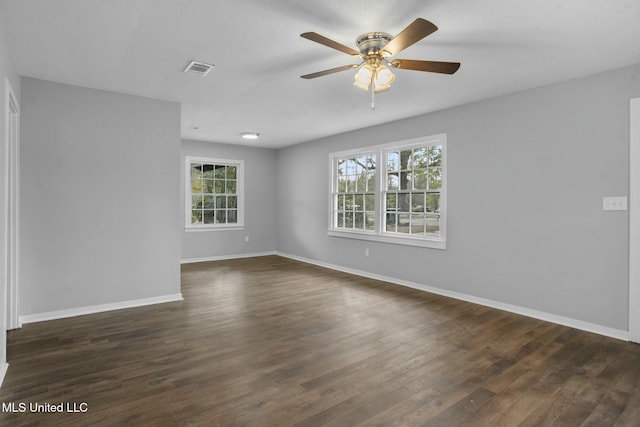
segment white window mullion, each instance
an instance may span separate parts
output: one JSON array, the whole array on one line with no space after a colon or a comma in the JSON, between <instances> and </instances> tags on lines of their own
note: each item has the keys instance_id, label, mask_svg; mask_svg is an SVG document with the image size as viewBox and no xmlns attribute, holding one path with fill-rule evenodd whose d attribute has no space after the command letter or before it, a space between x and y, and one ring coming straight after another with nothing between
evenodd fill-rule
<instances>
[{"instance_id":1,"label":"white window mullion","mask_svg":"<svg viewBox=\"0 0 640 427\"><path fill-rule=\"evenodd\" d=\"M379 149L377 155L379 159L379 162L377 170L378 176L378 189L376 193L376 197L377 203L376 202L377 211L376 215L378 220L377 233L381 235L384 231L386 219L384 215L386 200L386 184L387 178L386 174L387 168L387 154L383 149Z\"/></svg>"}]
</instances>

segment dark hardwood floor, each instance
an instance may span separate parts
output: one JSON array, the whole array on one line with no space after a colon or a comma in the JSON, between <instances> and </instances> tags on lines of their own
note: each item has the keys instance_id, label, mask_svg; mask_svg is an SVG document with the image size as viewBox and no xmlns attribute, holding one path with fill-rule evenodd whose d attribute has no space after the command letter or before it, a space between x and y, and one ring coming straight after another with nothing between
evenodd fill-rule
<instances>
[{"instance_id":1,"label":"dark hardwood floor","mask_svg":"<svg viewBox=\"0 0 640 427\"><path fill-rule=\"evenodd\" d=\"M640 426L640 346L513 314L273 256L185 265L181 271L184 301L25 325L7 336L10 367L0 393L2 426L44 425L83 426L387 426ZM63 404L78 412L50 413L8 412L10 402L18 412L20 404Z\"/></svg>"}]
</instances>

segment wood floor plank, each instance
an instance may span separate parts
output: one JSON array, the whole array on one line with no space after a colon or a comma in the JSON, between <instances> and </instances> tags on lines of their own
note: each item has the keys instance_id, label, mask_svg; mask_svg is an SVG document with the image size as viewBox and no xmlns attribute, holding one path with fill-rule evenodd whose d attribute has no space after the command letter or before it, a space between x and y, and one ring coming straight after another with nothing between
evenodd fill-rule
<instances>
[{"instance_id":1,"label":"wood floor plank","mask_svg":"<svg viewBox=\"0 0 640 427\"><path fill-rule=\"evenodd\" d=\"M640 346L489 308L274 256L183 265L181 277L183 301L31 324L7 334L9 367L0 395L6 411L0 412L0 426L260 426L437 426L640 425ZM9 412L11 403L86 403L86 412L32 413Z\"/></svg>"},{"instance_id":2,"label":"wood floor plank","mask_svg":"<svg viewBox=\"0 0 640 427\"><path fill-rule=\"evenodd\" d=\"M482 388L478 388L450 407L429 420L429 425L435 427L460 426L464 425L461 421L469 418L476 410L490 400L494 395L494 393ZM473 418L468 425L472 426L476 425L477 421Z\"/></svg>"},{"instance_id":3,"label":"wood floor plank","mask_svg":"<svg viewBox=\"0 0 640 427\"><path fill-rule=\"evenodd\" d=\"M613 426L620 417L625 408L628 406L631 395L627 393L616 390L610 390L602 399L581 425L581 427Z\"/></svg>"},{"instance_id":4,"label":"wood floor plank","mask_svg":"<svg viewBox=\"0 0 640 427\"><path fill-rule=\"evenodd\" d=\"M626 405L622 408L611 407L599 408L603 411L608 412L610 411L614 416L616 409L622 409L622 412L613 425L616 427L631 427L640 425L640 393L635 392L633 396L631 396Z\"/></svg>"}]
</instances>

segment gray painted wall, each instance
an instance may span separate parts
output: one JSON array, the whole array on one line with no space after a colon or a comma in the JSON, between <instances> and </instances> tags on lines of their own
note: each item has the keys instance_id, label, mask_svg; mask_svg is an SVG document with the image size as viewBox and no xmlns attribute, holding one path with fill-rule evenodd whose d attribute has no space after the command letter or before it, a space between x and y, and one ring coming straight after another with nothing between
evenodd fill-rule
<instances>
[{"instance_id":1,"label":"gray painted wall","mask_svg":"<svg viewBox=\"0 0 640 427\"><path fill-rule=\"evenodd\" d=\"M181 260L203 259L261 253L274 251L276 244L276 191L275 187L277 167L276 150L188 140L183 140L182 145L181 167L184 171L184 156L197 156L237 160L244 160L245 168L245 226L243 230L185 231L184 209L181 210L180 224L182 231ZM181 173L181 196L184 201L184 173ZM245 236L249 236L249 242L245 242Z\"/></svg>"},{"instance_id":2,"label":"gray painted wall","mask_svg":"<svg viewBox=\"0 0 640 427\"><path fill-rule=\"evenodd\" d=\"M628 212L603 212L602 196L628 195L629 99L640 95L640 65L497 98L282 149L278 153L278 250L296 256L492 300L621 330L628 330ZM448 241L446 250L427 249L338 238L327 236L329 176L328 156L330 152L384 143L446 132L448 139ZM365 247L370 248L370 257L364 257ZM384 103L384 94L377 102Z\"/></svg>"},{"instance_id":3,"label":"gray painted wall","mask_svg":"<svg viewBox=\"0 0 640 427\"><path fill-rule=\"evenodd\" d=\"M179 278L180 236L178 227L180 206L179 174L180 170L180 105L173 103L65 85L23 77L22 82L21 264L22 278L20 315L27 315L176 294L180 292Z\"/></svg>"},{"instance_id":4,"label":"gray painted wall","mask_svg":"<svg viewBox=\"0 0 640 427\"><path fill-rule=\"evenodd\" d=\"M0 200L0 242L3 242L0 246L0 346L0 366L6 362L6 291L5 275L6 277L5 264L6 254L5 247L6 237L5 233L6 211L5 189L6 183L6 169L5 113L6 115L5 106L6 102L5 97L5 78L8 78L10 85L19 103L21 90L20 79L14 66L10 54L4 31L0 31L0 83L2 86L2 100L0 103L0 136L2 143L2 147L0 150L0 171L0 189L2 189ZM3 17L0 14L0 23Z\"/></svg>"},{"instance_id":5,"label":"gray painted wall","mask_svg":"<svg viewBox=\"0 0 640 427\"><path fill-rule=\"evenodd\" d=\"M22 315L175 294L179 292L179 260L233 256L275 251L510 304L621 330L628 328L628 212L602 212L602 196L628 195L628 165L629 99L640 95L640 65L497 98L277 150L179 140L179 106L172 103L64 85L27 78L22 79ZM327 237L329 173L328 154L332 152L441 133L448 134L448 241L446 251ZM245 160L245 229L241 231L207 232L184 232L183 158L186 154Z\"/></svg>"}]
</instances>

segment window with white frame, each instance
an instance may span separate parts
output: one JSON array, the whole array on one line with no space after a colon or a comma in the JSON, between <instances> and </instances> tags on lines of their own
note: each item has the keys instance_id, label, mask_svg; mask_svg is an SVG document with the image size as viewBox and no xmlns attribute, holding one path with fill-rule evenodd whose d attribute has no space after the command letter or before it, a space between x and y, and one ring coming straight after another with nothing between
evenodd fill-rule
<instances>
[{"instance_id":1,"label":"window with white frame","mask_svg":"<svg viewBox=\"0 0 640 427\"><path fill-rule=\"evenodd\" d=\"M235 228L243 226L243 160L232 160L190 157L185 157L186 210L185 215L186 227L193 230L202 229L224 229Z\"/></svg>"},{"instance_id":2,"label":"window with white frame","mask_svg":"<svg viewBox=\"0 0 640 427\"><path fill-rule=\"evenodd\" d=\"M374 230L375 216L376 162L375 153L364 153L357 155L340 157L336 159L336 210L335 228L349 230Z\"/></svg>"},{"instance_id":3,"label":"window with white frame","mask_svg":"<svg viewBox=\"0 0 640 427\"><path fill-rule=\"evenodd\" d=\"M330 155L332 169L330 226L329 234L333 236L346 237L444 249L446 230L446 180L445 175L446 135L442 134L345 152Z\"/></svg>"}]
</instances>

